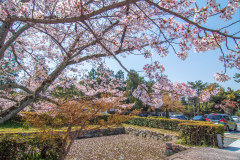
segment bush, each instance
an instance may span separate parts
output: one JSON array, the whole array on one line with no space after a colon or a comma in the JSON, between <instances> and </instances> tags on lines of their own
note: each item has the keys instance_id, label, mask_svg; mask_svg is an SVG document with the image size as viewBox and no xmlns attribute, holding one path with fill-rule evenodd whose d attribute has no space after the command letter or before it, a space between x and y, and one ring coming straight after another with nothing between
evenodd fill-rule
<instances>
[{"instance_id":1,"label":"bush","mask_svg":"<svg viewBox=\"0 0 240 160\"><path fill-rule=\"evenodd\" d=\"M0 138L0 159L18 159L22 160L29 159L52 159L56 160L60 159L62 152L63 138L57 135L41 134L28 136L24 137L19 135L10 136L6 134Z\"/></svg>"},{"instance_id":2,"label":"bush","mask_svg":"<svg viewBox=\"0 0 240 160\"><path fill-rule=\"evenodd\" d=\"M186 122L190 122L188 121L181 120L175 119L159 118L145 117L135 117L133 118L127 122L126 122L127 124L143 126L155 128L165 129L170 130L178 131L180 128L178 126L179 123Z\"/></svg>"},{"instance_id":3,"label":"bush","mask_svg":"<svg viewBox=\"0 0 240 160\"><path fill-rule=\"evenodd\" d=\"M180 130L180 136L184 144L193 145L208 146L217 147L218 145L217 138L217 134L221 134L223 137L224 133L224 125L219 125L208 123L200 122L202 123L181 123L179 124Z\"/></svg>"},{"instance_id":4,"label":"bush","mask_svg":"<svg viewBox=\"0 0 240 160\"><path fill-rule=\"evenodd\" d=\"M0 127L7 128L14 128L23 127L23 120L21 116L17 115L15 116L10 119L6 121L1 124L0 123Z\"/></svg>"},{"instance_id":5,"label":"bush","mask_svg":"<svg viewBox=\"0 0 240 160\"><path fill-rule=\"evenodd\" d=\"M93 118L93 119L90 120L90 124L98 124L99 121L104 121L105 122L113 115L107 114L105 115L98 115L98 116Z\"/></svg>"},{"instance_id":6,"label":"bush","mask_svg":"<svg viewBox=\"0 0 240 160\"><path fill-rule=\"evenodd\" d=\"M221 134L223 137L224 133L224 126L222 125L216 125L211 122L204 122L185 120L172 119L162 118L135 117L125 123L129 124L134 125L144 126L153 128L157 128L171 130L178 131L180 132L181 142L183 142L183 144L193 145L208 146L217 146L217 138L216 134Z\"/></svg>"}]
</instances>

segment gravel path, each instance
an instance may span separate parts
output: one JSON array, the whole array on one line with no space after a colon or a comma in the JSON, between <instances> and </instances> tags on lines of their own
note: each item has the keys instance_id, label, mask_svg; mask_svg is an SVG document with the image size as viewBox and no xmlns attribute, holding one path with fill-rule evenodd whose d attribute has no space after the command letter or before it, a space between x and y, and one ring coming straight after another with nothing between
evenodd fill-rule
<instances>
[{"instance_id":1,"label":"gravel path","mask_svg":"<svg viewBox=\"0 0 240 160\"><path fill-rule=\"evenodd\" d=\"M66 159L71 160L127 160L141 160L145 159L150 160L158 160L167 158L164 154L165 148L165 142L160 140L157 141L153 139L149 139L141 137L123 134L119 135L100 137L92 138L76 140L75 141Z\"/></svg>"}]
</instances>

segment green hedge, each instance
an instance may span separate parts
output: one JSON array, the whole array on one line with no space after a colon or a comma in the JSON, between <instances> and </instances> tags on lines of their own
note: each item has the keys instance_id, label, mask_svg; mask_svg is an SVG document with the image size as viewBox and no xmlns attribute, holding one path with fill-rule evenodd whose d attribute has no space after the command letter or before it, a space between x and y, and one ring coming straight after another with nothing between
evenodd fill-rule
<instances>
[{"instance_id":1,"label":"green hedge","mask_svg":"<svg viewBox=\"0 0 240 160\"><path fill-rule=\"evenodd\" d=\"M109 114L105 114L107 115L98 115L98 116L94 118L89 121L91 125L92 124L98 124L98 121L107 121L109 118L110 117L112 116Z\"/></svg>"},{"instance_id":2,"label":"green hedge","mask_svg":"<svg viewBox=\"0 0 240 160\"><path fill-rule=\"evenodd\" d=\"M182 140L182 143L185 144L191 145L208 146L217 147L218 145L217 138L217 134L221 134L223 137L224 133L224 125L219 125L207 123L202 122L204 123L181 123L179 124L180 130L180 136Z\"/></svg>"},{"instance_id":3,"label":"green hedge","mask_svg":"<svg viewBox=\"0 0 240 160\"><path fill-rule=\"evenodd\" d=\"M63 140L60 136L54 135L46 135L46 134L26 136L25 137L17 135L9 135L5 134L4 136L1 136L0 141L0 159L14 159L23 160L42 159L57 160L61 158L62 150Z\"/></svg>"},{"instance_id":4,"label":"green hedge","mask_svg":"<svg viewBox=\"0 0 240 160\"><path fill-rule=\"evenodd\" d=\"M171 119L163 118L141 117L135 117L133 118L127 122L126 122L127 124L143 126L154 128L158 128L162 129L173 130L178 131L180 129L178 125L179 123L188 122L190 122L185 120Z\"/></svg>"},{"instance_id":5,"label":"green hedge","mask_svg":"<svg viewBox=\"0 0 240 160\"><path fill-rule=\"evenodd\" d=\"M161 118L141 117L135 117L125 123L133 125L144 126L153 128L157 128L169 130L179 131L182 142L182 143L192 145L197 145L204 146L202 145L209 146L217 146L217 138L216 134L221 134L223 137L224 133L224 125L216 125L211 122L204 122L187 120L169 119L165 118Z\"/></svg>"}]
</instances>

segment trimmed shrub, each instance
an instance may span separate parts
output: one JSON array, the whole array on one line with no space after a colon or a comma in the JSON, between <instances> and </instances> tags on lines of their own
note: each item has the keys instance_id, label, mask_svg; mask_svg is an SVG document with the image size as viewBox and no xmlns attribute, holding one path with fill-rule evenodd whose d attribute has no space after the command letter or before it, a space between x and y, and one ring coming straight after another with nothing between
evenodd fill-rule
<instances>
[{"instance_id":1,"label":"trimmed shrub","mask_svg":"<svg viewBox=\"0 0 240 160\"><path fill-rule=\"evenodd\" d=\"M182 143L185 144L191 145L208 146L216 147L218 146L217 137L216 135L219 134L224 135L224 125L219 125L208 123L201 122L199 123L181 123L179 124L180 130L180 136L182 140Z\"/></svg>"},{"instance_id":2,"label":"trimmed shrub","mask_svg":"<svg viewBox=\"0 0 240 160\"><path fill-rule=\"evenodd\" d=\"M98 124L99 121L104 121L105 122L113 115L107 114L105 115L98 115L98 116L94 118L89 121L91 125L92 124Z\"/></svg>"},{"instance_id":3,"label":"trimmed shrub","mask_svg":"<svg viewBox=\"0 0 240 160\"><path fill-rule=\"evenodd\" d=\"M216 125L211 122L205 122L186 120L171 119L163 118L135 117L125 123L129 124L134 125L144 126L154 128L158 128L162 129L178 131L180 132L181 142L183 142L183 144L204 146L218 146L217 141L217 134L221 134L223 137L224 133L224 125Z\"/></svg>"},{"instance_id":4,"label":"trimmed shrub","mask_svg":"<svg viewBox=\"0 0 240 160\"><path fill-rule=\"evenodd\" d=\"M22 160L29 159L52 159L56 160L60 159L62 152L63 142L62 137L58 136L59 135L40 134L36 135L26 136L25 137L17 135L11 136L7 134L6 134L0 138L0 159L18 159Z\"/></svg>"},{"instance_id":5,"label":"trimmed shrub","mask_svg":"<svg viewBox=\"0 0 240 160\"><path fill-rule=\"evenodd\" d=\"M161 118L143 117L135 117L133 118L127 122L126 122L127 124L143 126L155 128L165 129L169 130L173 130L178 131L180 129L178 125L180 123L185 122L189 122L189 121L174 119ZM195 123L194 120L193 123Z\"/></svg>"}]
</instances>

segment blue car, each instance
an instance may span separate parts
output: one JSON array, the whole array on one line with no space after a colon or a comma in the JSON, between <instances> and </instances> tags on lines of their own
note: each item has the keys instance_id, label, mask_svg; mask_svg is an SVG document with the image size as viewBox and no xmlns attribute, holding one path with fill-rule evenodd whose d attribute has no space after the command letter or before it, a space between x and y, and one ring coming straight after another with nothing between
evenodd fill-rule
<instances>
[{"instance_id":1,"label":"blue car","mask_svg":"<svg viewBox=\"0 0 240 160\"><path fill-rule=\"evenodd\" d=\"M188 120L188 118L184 115L173 115L169 118L172 119L177 119L184 120Z\"/></svg>"},{"instance_id":2,"label":"blue car","mask_svg":"<svg viewBox=\"0 0 240 160\"><path fill-rule=\"evenodd\" d=\"M198 115L200 116L196 116L192 119L195 121L206 121L206 118L204 116Z\"/></svg>"}]
</instances>

